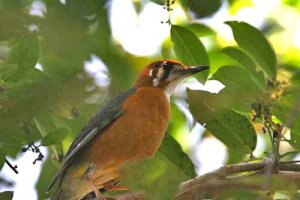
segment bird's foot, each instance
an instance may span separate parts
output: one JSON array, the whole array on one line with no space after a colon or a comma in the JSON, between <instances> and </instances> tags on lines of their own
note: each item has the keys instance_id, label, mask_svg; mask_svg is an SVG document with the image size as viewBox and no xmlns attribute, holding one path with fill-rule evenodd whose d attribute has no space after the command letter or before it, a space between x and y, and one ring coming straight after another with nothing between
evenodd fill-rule
<instances>
[{"instance_id":1,"label":"bird's foot","mask_svg":"<svg viewBox=\"0 0 300 200\"><path fill-rule=\"evenodd\" d=\"M129 187L125 186L119 186L115 184L119 183L119 181L115 182L117 181L111 181L106 183L103 185L103 186L106 191L118 191L116 190L120 191L125 190L129 190Z\"/></svg>"},{"instance_id":2,"label":"bird's foot","mask_svg":"<svg viewBox=\"0 0 300 200\"><path fill-rule=\"evenodd\" d=\"M86 179L88 183L94 192L97 199L98 200L103 200L105 199L101 193L97 188L92 179L88 177L86 177Z\"/></svg>"},{"instance_id":3,"label":"bird's foot","mask_svg":"<svg viewBox=\"0 0 300 200\"><path fill-rule=\"evenodd\" d=\"M89 185L94 192L97 199L98 200L104 200L103 196L100 191L99 191L92 178L92 176L94 172L96 165L94 164L90 164L87 170L86 169L85 177Z\"/></svg>"}]
</instances>

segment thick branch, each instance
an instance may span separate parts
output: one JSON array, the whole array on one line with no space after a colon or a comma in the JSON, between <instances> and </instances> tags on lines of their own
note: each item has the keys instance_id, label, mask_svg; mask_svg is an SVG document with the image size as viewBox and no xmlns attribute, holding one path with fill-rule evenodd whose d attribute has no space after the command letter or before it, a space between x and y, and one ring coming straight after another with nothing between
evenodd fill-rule
<instances>
[{"instance_id":1,"label":"thick branch","mask_svg":"<svg viewBox=\"0 0 300 200\"><path fill-rule=\"evenodd\" d=\"M197 177L182 184L180 193L176 196L175 200L183 200L190 199L197 200L211 198L218 194L226 191L235 190L261 191L280 190L290 190L291 188L300 188L300 164L279 163L277 172L273 170L273 161L269 159L262 162L245 163L233 165L224 166L214 171L201 176Z\"/></svg>"}]
</instances>

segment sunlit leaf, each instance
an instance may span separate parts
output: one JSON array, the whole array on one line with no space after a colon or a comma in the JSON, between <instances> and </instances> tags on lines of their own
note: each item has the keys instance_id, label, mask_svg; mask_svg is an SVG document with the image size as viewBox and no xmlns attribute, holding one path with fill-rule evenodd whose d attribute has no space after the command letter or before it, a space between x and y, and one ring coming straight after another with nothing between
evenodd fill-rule
<instances>
[{"instance_id":1,"label":"sunlit leaf","mask_svg":"<svg viewBox=\"0 0 300 200\"><path fill-rule=\"evenodd\" d=\"M253 1L249 0L237 1L239 0L229 0L230 8L229 6L229 11L232 15L236 15L237 12L246 7L246 8L249 7L253 7L254 5Z\"/></svg>"},{"instance_id":2,"label":"sunlit leaf","mask_svg":"<svg viewBox=\"0 0 300 200\"><path fill-rule=\"evenodd\" d=\"M174 45L174 50L178 59L182 61L185 65L193 66L194 65L209 65L209 61L208 56L204 47L200 40L199 40L195 34L185 28L176 25L172 25L171 30L171 38ZM208 76L208 70L204 71L195 75L202 83L205 82Z\"/></svg>"},{"instance_id":3,"label":"sunlit leaf","mask_svg":"<svg viewBox=\"0 0 300 200\"><path fill-rule=\"evenodd\" d=\"M39 44L36 32L32 32L24 35L17 44L11 51L9 55L8 62L8 63L17 64L20 71L23 72L27 70L32 69L34 68L38 60L39 56Z\"/></svg>"},{"instance_id":4,"label":"sunlit leaf","mask_svg":"<svg viewBox=\"0 0 300 200\"><path fill-rule=\"evenodd\" d=\"M250 121L244 116L232 110L225 108L223 102L216 96L219 94L212 94L208 92L200 91L196 91L188 90L188 99L190 110L197 121L204 125L209 131L226 145L229 149L238 151L242 153L251 153L255 149L257 138L255 131Z\"/></svg>"},{"instance_id":5,"label":"sunlit leaf","mask_svg":"<svg viewBox=\"0 0 300 200\"><path fill-rule=\"evenodd\" d=\"M41 144L43 146L47 146L61 143L70 133L70 129L67 127L61 127L56 129L52 131L51 131L42 139Z\"/></svg>"},{"instance_id":6,"label":"sunlit leaf","mask_svg":"<svg viewBox=\"0 0 300 200\"><path fill-rule=\"evenodd\" d=\"M186 28L196 34L197 36L202 37L211 35L215 34L215 31L213 29L206 25L198 23L192 23L188 25L184 28Z\"/></svg>"},{"instance_id":7,"label":"sunlit leaf","mask_svg":"<svg viewBox=\"0 0 300 200\"><path fill-rule=\"evenodd\" d=\"M260 98L262 98L264 93L265 87L262 83L264 80L259 79L259 77L255 77L249 73L246 69L238 66L223 66L214 74L214 78L218 80L225 85L223 93L227 93L228 98L230 97L232 101L232 107L240 111L245 112L251 112L251 104L256 101Z\"/></svg>"},{"instance_id":8,"label":"sunlit leaf","mask_svg":"<svg viewBox=\"0 0 300 200\"><path fill-rule=\"evenodd\" d=\"M221 68L214 74L214 77L225 85L229 90L237 92L241 92L242 96L243 94L242 93L247 93L252 95L261 92L265 90L265 86L261 83L261 81L254 78L253 77L249 72L241 67L237 66L225 66Z\"/></svg>"},{"instance_id":9,"label":"sunlit leaf","mask_svg":"<svg viewBox=\"0 0 300 200\"><path fill-rule=\"evenodd\" d=\"M222 51L232 58L238 61L249 73L249 75L254 82L263 90L267 89L266 88L266 81L263 73L262 72L257 70L257 68L256 64L250 56L249 56L244 52L243 51L233 47L227 47L222 50Z\"/></svg>"},{"instance_id":10,"label":"sunlit leaf","mask_svg":"<svg viewBox=\"0 0 300 200\"><path fill-rule=\"evenodd\" d=\"M225 23L231 27L234 37L239 46L247 52L253 59L257 64L270 78L275 79L277 70L277 64L275 52L270 44L261 32L256 28L244 22L229 21Z\"/></svg>"},{"instance_id":11,"label":"sunlit leaf","mask_svg":"<svg viewBox=\"0 0 300 200\"><path fill-rule=\"evenodd\" d=\"M164 5L166 2L166 0L150 0L153 2L160 5Z\"/></svg>"}]
</instances>

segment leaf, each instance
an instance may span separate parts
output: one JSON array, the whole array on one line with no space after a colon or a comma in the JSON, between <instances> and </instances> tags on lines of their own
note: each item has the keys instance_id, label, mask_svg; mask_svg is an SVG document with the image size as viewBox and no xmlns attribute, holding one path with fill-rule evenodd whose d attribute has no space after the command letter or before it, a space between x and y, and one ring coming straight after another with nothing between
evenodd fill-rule
<instances>
[{"instance_id":1,"label":"leaf","mask_svg":"<svg viewBox=\"0 0 300 200\"><path fill-rule=\"evenodd\" d=\"M190 178L192 178L196 176L194 166L193 164L189 158L182 150L180 146L172 136L167 133L164 138L160 147L159 152L162 154L172 163L187 176Z\"/></svg>"},{"instance_id":2,"label":"leaf","mask_svg":"<svg viewBox=\"0 0 300 200\"><path fill-rule=\"evenodd\" d=\"M253 78L247 70L238 66L225 66L221 68L214 74L215 78L223 83L230 90L235 92L248 93L254 94L262 92L266 89L265 88L260 82Z\"/></svg>"},{"instance_id":3,"label":"leaf","mask_svg":"<svg viewBox=\"0 0 300 200\"><path fill-rule=\"evenodd\" d=\"M241 153L242 152L236 151L229 149L227 152L227 157L226 164L234 164L242 162L246 157L246 155Z\"/></svg>"},{"instance_id":4,"label":"leaf","mask_svg":"<svg viewBox=\"0 0 300 200\"><path fill-rule=\"evenodd\" d=\"M222 99L217 97L219 94L212 94L208 92L188 90L187 92L190 109L195 119L199 122L205 125L205 126L209 131L226 145L229 149L237 151L241 153L251 153L255 149L257 138L255 131L251 123L245 116L238 113L232 110L226 108L226 103L222 102Z\"/></svg>"},{"instance_id":5,"label":"leaf","mask_svg":"<svg viewBox=\"0 0 300 200\"><path fill-rule=\"evenodd\" d=\"M135 162L130 162L122 167L121 172L123 177L125 177L123 184L130 187L134 191L143 191L144 198L147 199L163 200L170 199L174 199L174 197L178 191L179 187L177 186L181 183L190 179L168 159L164 155L159 152L156 152L155 156L147 158L141 161Z\"/></svg>"},{"instance_id":6,"label":"leaf","mask_svg":"<svg viewBox=\"0 0 300 200\"><path fill-rule=\"evenodd\" d=\"M34 69L39 57L39 44L36 32L32 32L24 35L17 44L10 52L8 58L8 63L11 64L16 64L18 65L18 69L22 72L32 69Z\"/></svg>"},{"instance_id":7,"label":"leaf","mask_svg":"<svg viewBox=\"0 0 300 200\"><path fill-rule=\"evenodd\" d=\"M46 188L48 188L49 184L53 178L56 173L58 169L58 165L54 165L59 163L54 162L50 155L47 159L47 160L44 161L41 173L39 177L39 179L36 185L36 187L38 195L38 199L49 199L53 193L55 191L49 192L51 193L46 193Z\"/></svg>"},{"instance_id":8,"label":"leaf","mask_svg":"<svg viewBox=\"0 0 300 200\"><path fill-rule=\"evenodd\" d=\"M190 66L197 65L209 65L209 61L207 53L203 45L196 35L187 29L180 26L172 25L171 30L171 38L174 45L174 50L177 57L185 64ZM208 70L205 71L194 76L201 82L204 83L206 80L208 76Z\"/></svg>"},{"instance_id":9,"label":"leaf","mask_svg":"<svg viewBox=\"0 0 300 200\"><path fill-rule=\"evenodd\" d=\"M3 200L9 200L13 199L13 191L6 191L1 193L0 194L0 199Z\"/></svg>"},{"instance_id":10,"label":"leaf","mask_svg":"<svg viewBox=\"0 0 300 200\"><path fill-rule=\"evenodd\" d=\"M150 1L159 5L163 5L167 2L164 0L152 0Z\"/></svg>"},{"instance_id":11,"label":"leaf","mask_svg":"<svg viewBox=\"0 0 300 200\"><path fill-rule=\"evenodd\" d=\"M3 167L5 162L6 156L3 150L2 149L1 147L0 150L0 172L2 168Z\"/></svg>"},{"instance_id":12,"label":"leaf","mask_svg":"<svg viewBox=\"0 0 300 200\"><path fill-rule=\"evenodd\" d=\"M218 80L226 86L223 90L224 96L226 92L227 97L232 100L231 106L237 110L244 112L250 112L252 103L257 100L258 97L262 97L264 93L265 88L261 81L252 76L248 71L241 67L235 66L225 66L220 68L214 75L214 78Z\"/></svg>"},{"instance_id":13,"label":"leaf","mask_svg":"<svg viewBox=\"0 0 300 200\"><path fill-rule=\"evenodd\" d=\"M273 111L275 116L286 126L291 129L291 139L287 141L295 148L299 150L300 150L300 122L299 124L300 118L300 100L299 87L290 91L286 91L279 99L278 98L274 106Z\"/></svg>"},{"instance_id":14,"label":"leaf","mask_svg":"<svg viewBox=\"0 0 300 200\"><path fill-rule=\"evenodd\" d=\"M202 37L211 35L215 34L215 31L209 27L203 24L197 23L192 23L184 27L186 28L197 35L197 36Z\"/></svg>"},{"instance_id":15,"label":"leaf","mask_svg":"<svg viewBox=\"0 0 300 200\"><path fill-rule=\"evenodd\" d=\"M234 37L239 46L249 54L257 64L266 74L270 78L275 79L277 70L276 68L277 62L275 53L272 47L262 33L256 28L244 22L230 21L225 22L230 26L233 32Z\"/></svg>"},{"instance_id":16,"label":"leaf","mask_svg":"<svg viewBox=\"0 0 300 200\"><path fill-rule=\"evenodd\" d=\"M204 0L190 0L189 3L191 11L193 11L197 16L199 18L205 17L214 14L221 6L223 1L221 0L212 0L208 1Z\"/></svg>"},{"instance_id":17,"label":"leaf","mask_svg":"<svg viewBox=\"0 0 300 200\"><path fill-rule=\"evenodd\" d=\"M71 131L70 130L68 127L61 127L59 128L54 129L56 130L51 131L42 139L41 144L43 146L48 146L60 143L69 135Z\"/></svg>"},{"instance_id":18,"label":"leaf","mask_svg":"<svg viewBox=\"0 0 300 200\"><path fill-rule=\"evenodd\" d=\"M265 90L267 84L264 75L261 71L257 71L256 68L257 68L256 64L251 57L250 57L244 52L243 51L233 47L227 47L222 50L222 51L232 58L236 60L248 71L251 78L262 90Z\"/></svg>"}]
</instances>

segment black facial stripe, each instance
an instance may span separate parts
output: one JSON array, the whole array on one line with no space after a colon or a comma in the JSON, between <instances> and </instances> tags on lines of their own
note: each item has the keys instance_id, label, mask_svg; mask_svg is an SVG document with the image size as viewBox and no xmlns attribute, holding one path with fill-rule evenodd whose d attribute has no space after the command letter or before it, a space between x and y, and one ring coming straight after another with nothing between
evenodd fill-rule
<instances>
[{"instance_id":1,"label":"black facial stripe","mask_svg":"<svg viewBox=\"0 0 300 200\"><path fill-rule=\"evenodd\" d=\"M156 78L157 74L159 69L158 68L154 68L152 71L152 77L155 78Z\"/></svg>"},{"instance_id":2,"label":"black facial stripe","mask_svg":"<svg viewBox=\"0 0 300 200\"><path fill-rule=\"evenodd\" d=\"M169 75L171 70L170 69L170 68L165 69L164 67L164 72L162 77L161 80L166 80L167 79Z\"/></svg>"},{"instance_id":3,"label":"black facial stripe","mask_svg":"<svg viewBox=\"0 0 300 200\"><path fill-rule=\"evenodd\" d=\"M155 78L159 78L161 80L166 80L168 77L170 73L174 67L174 63L172 63L164 61L165 62L159 62L155 64L152 68L152 77ZM158 76L160 76L161 77L157 77L160 70L162 70L162 74Z\"/></svg>"}]
</instances>

